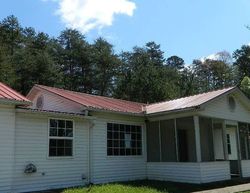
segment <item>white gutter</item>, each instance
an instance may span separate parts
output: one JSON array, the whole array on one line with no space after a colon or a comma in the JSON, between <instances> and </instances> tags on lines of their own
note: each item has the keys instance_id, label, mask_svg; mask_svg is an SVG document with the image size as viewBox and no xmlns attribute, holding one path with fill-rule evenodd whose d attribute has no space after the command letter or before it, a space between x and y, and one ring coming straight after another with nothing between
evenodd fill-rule
<instances>
[{"instance_id":1,"label":"white gutter","mask_svg":"<svg viewBox=\"0 0 250 193\"><path fill-rule=\"evenodd\" d=\"M26 113L33 114L50 115L56 115L66 117L72 117L81 118L89 120L92 120L96 118L93 116L87 116L83 114L72 113L66 112L52 111L40 110L36 109L16 108L16 112Z\"/></svg>"},{"instance_id":2,"label":"white gutter","mask_svg":"<svg viewBox=\"0 0 250 193\"><path fill-rule=\"evenodd\" d=\"M0 99L0 103L6 105L32 105L32 102L26 101L11 100L9 99Z\"/></svg>"},{"instance_id":3,"label":"white gutter","mask_svg":"<svg viewBox=\"0 0 250 193\"><path fill-rule=\"evenodd\" d=\"M152 113L146 113L146 117L156 116L169 114L174 113L179 113L191 111L200 111L204 109L200 106L193 106L195 107L190 107L179 109L167 111L164 111Z\"/></svg>"},{"instance_id":4,"label":"white gutter","mask_svg":"<svg viewBox=\"0 0 250 193\"><path fill-rule=\"evenodd\" d=\"M135 116L139 117L143 117L145 116L145 112L138 113L124 112L120 111L116 111L104 109L90 108L85 108L88 110L94 112L100 112L111 113L125 115Z\"/></svg>"}]
</instances>

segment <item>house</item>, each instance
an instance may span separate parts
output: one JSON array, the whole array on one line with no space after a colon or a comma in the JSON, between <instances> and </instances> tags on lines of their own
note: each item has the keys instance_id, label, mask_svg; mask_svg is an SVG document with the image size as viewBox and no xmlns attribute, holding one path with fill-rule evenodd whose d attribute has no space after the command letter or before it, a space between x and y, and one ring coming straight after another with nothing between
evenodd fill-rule
<instances>
[{"instance_id":1,"label":"house","mask_svg":"<svg viewBox=\"0 0 250 193\"><path fill-rule=\"evenodd\" d=\"M153 104L145 104L69 91L40 85L35 85L26 97L22 96L18 93L0 82L0 151L1 155L0 162L0 192L16 193L84 185L88 183L100 183L144 179L149 179L200 184L217 181L228 180L234 177L250 177L250 101L237 87L233 87L192 96Z\"/></svg>"}]
</instances>

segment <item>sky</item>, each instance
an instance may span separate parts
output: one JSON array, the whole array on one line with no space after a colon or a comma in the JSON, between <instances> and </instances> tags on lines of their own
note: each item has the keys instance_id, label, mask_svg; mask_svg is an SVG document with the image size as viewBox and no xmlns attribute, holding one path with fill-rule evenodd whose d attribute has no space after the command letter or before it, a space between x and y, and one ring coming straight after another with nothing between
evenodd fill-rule
<instances>
[{"instance_id":1,"label":"sky","mask_svg":"<svg viewBox=\"0 0 250 193\"><path fill-rule=\"evenodd\" d=\"M12 14L18 18L22 26L29 27L33 27L38 31L42 31L47 33L52 36L57 37L64 28L68 27L75 28L81 31L86 37L88 41L92 42L97 38L101 36L105 38L114 45L117 52L124 51L130 51L135 46L141 46L150 41L154 41L159 44L164 52L166 57L177 55L185 60L186 64L191 63L193 59L197 59L209 56L221 51L229 51L230 53L239 48L244 44L250 44L250 31L246 27L250 22L250 0L10 0L1 1L0 12L0 20Z\"/></svg>"}]
</instances>

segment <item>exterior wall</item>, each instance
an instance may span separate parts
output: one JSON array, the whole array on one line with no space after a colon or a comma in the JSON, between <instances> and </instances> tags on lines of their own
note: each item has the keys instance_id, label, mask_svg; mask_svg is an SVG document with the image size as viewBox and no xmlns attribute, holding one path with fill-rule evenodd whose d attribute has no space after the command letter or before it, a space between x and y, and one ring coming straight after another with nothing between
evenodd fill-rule
<instances>
[{"instance_id":1,"label":"exterior wall","mask_svg":"<svg viewBox=\"0 0 250 193\"><path fill-rule=\"evenodd\" d=\"M202 162L200 163L201 175L201 183L206 183L218 181L229 180L231 179L230 172L230 165L228 161L220 161L216 162Z\"/></svg>"},{"instance_id":2,"label":"exterior wall","mask_svg":"<svg viewBox=\"0 0 250 193\"><path fill-rule=\"evenodd\" d=\"M250 160L241 160L241 167L242 177L250 177Z\"/></svg>"},{"instance_id":3,"label":"exterior wall","mask_svg":"<svg viewBox=\"0 0 250 193\"><path fill-rule=\"evenodd\" d=\"M33 101L33 105L32 108L36 108L36 102L38 97L42 94L44 102L43 100L43 102L44 104L42 109L45 110L57 111L62 112L78 113L82 113L81 110L81 105L79 105L73 102L61 97L50 93L45 91L39 91L36 95L32 101Z\"/></svg>"},{"instance_id":4,"label":"exterior wall","mask_svg":"<svg viewBox=\"0 0 250 193\"><path fill-rule=\"evenodd\" d=\"M211 103L205 106L205 109L199 113L200 115L217 118L235 121L242 122L249 122L250 118L250 114L248 110L243 105L237 97L235 97L236 105L236 106L235 110L232 111L229 106L228 103L228 96L224 96L224 97L219 98Z\"/></svg>"},{"instance_id":5,"label":"exterior wall","mask_svg":"<svg viewBox=\"0 0 250 193\"><path fill-rule=\"evenodd\" d=\"M95 114L97 118L91 131L91 138L92 142L91 147L91 177L92 175L91 183L104 183L118 181L124 181L140 179L146 179L146 165L145 136L145 129L146 128L142 127L142 140L143 142L142 147L143 149L142 156L107 156L107 123L111 122L140 125L144 126L143 119L134 117L124 116L119 116L112 114Z\"/></svg>"},{"instance_id":6,"label":"exterior wall","mask_svg":"<svg viewBox=\"0 0 250 193\"><path fill-rule=\"evenodd\" d=\"M230 173L229 162L202 162L198 163L168 162L162 162L154 163L151 162L147 163L147 173L148 179L153 180L158 180L178 182L189 183L193 183L198 184L203 183L207 183L215 181L229 180L230 178Z\"/></svg>"},{"instance_id":7,"label":"exterior wall","mask_svg":"<svg viewBox=\"0 0 250 193\"><path fill-rule=\"evenodd\" d=\"M48 158L48 116L22 113L17 113L16 118L16 132L15 137L16 141L15 156L15 164L13 180L13 192L21 192L41 190L83 185L87 182L87 180L82 180L83 175L88 178L88 123L78 119L74 119L74 143L73 141L74 155L72 158ZM33 163L37 168L37 172L33 174L24 174L24 168L28 163Z\"/></svg>"},{"instance_id":8,"label":"exterior wall","mask_svg":"<svg viewBox=\"0 0 250 193\"><path fill-rule=\"evenodd\" d=\"M15 110L13 105L13 107L7 106L0 106L0 158L0 192L4 192L7 193L11 192L12 177L13 173L14 161L14 154L15 134Z\"/></svg>"}]
</instances>

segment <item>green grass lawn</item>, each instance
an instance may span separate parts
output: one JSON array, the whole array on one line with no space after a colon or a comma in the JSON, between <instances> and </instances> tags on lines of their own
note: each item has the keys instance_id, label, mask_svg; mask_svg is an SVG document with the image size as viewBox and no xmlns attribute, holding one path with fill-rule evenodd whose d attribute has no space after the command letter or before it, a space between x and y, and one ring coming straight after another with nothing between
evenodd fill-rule
<instances>
[{"instance_id":1,"label":"green grass lawn","mask_svg":"<svg viewBox=\"0 0 250 193\"><path fill-rule=\"evenodd\" d=\"M94 186L90 188L85 188L71 189L63 191L63 193L161 193L162 191L159 191L155 189L148 187L133 187L125 185L117 184L109 184L111 185ZM163 191L165 192L167 192L168 191Z\"/></svg>"},{"instance_id":2,"label":"green grass lawn","mask_svg":"<svg viewBox=\"0 0 250 193\"><path fill-rule=\"evenodd\" d=\"M237 180L221 182L207 184L199 185L190 184L176 183L159 181L145 180L117 183L113 183L101 185L94 185L87 187L73 188L54 192L57 193L188 193L196 191L208 190L210 189L219 188L246 183L250 183L250 182L249 178L248 180ZM250 192L246 192L246 193L250 193Z\"/></svg>"},{"instance_id":3,"label":"green grass lawn","mask_svg":"<svg viewBox=\"0 0 250 193\"><path fill-rule=\"evenodd\" d=\"M125 182L121 183L115 183L100 185L95 185L88 187L77 188L65 190L61 193L173 193L183 193L183 186L185 185L178 184L155 181L148 181L144 180L142 181Z\"/></svg>"}]
</instances>

